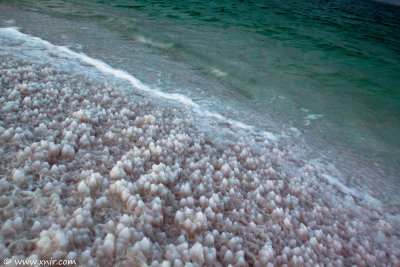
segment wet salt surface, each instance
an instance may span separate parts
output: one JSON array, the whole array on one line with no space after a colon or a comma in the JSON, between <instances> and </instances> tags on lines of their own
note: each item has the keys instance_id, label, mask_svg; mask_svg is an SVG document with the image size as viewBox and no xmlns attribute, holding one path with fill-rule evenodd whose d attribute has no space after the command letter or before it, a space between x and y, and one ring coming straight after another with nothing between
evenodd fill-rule
<instances>
[{"instance_id":1,"label":"wet salt surface","mask_svg":"<svg viewBox=\"0 0 400 267\"><path fill-rule=\"evenodd\" d=\"M79 59L28 36L18 36L1 29L0 34L1 81L0 94L0 158L0 208L1 231L0 258L77 259L80 265L164 265L182 266L189 262L196 266L209 265L261 266L272 265L312 266L331 263L338 266L359 265L398 265L400 256L399 221L385 214L379 202L357 196L357 192L346 187L312 163L298 160L289 147L282 146L267 136L256 135L229 122L201 116L193 107L133 88L131 84L83 63Z\"/></svg>"}]
</instances>

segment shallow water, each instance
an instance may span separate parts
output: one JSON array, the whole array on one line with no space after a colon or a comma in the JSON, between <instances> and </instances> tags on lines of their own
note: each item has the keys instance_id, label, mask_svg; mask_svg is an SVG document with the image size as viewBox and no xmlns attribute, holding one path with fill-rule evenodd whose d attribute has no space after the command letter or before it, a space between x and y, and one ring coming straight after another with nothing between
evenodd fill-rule
<instances>
[{"instance_id":1,"label":"shallow water","mask_svg":"<svg viewBox=\"0 0 400 267\"><path fill-rule=\"evenodd\" d=\"M394 199L398 198L400 158L400 53L398 46L400 39L399 8L370 1L273 1L266 2L205 1L191 2L173 1L55 1L4 1L18 8L47 14L46 22L30 27L29 23L36 18L15 18L15 24L27 32L59 44L68 45L75 50L84 52L113 66L127 71L151 86L167 92L180 93L191 98L194 102L216 111L225 116L284 136L292 134L291 126L297 127L308 142L312 151L302 151L318 161L341 166L346 174L339 177L349 186L366 186L374 194L376 184L384 188L380 196L385 199L385 191Z\"/></svg>"}]
</instances>

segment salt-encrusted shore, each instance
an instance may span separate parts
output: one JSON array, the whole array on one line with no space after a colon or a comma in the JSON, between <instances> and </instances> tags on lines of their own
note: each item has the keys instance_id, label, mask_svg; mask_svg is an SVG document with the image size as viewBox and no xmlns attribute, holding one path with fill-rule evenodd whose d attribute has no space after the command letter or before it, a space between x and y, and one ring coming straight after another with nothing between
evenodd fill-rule
<instances>
[{"instance_id":1,"label":"salt-encrusted shore","mask_svg":"<svg viewBox=\"0 0 400 267\"><path fill-rule=\"evenodd\" d=\"M387 218L380 208L358 198L351 192L323 182L321 171L311 164L296 160L289 148L282 147L266 138L262 139L228 122L223 123L200 117L189 107L137 90L130 85L81 62L77 59L30 38L15 37L2 30L0 34L0 107L0 225L0 258L61 259L76 259L81 266L229 266L319 266L348 266L354 264L361 266L399 266L400 242L396 224Z\"/></svg>"}]
</instances>

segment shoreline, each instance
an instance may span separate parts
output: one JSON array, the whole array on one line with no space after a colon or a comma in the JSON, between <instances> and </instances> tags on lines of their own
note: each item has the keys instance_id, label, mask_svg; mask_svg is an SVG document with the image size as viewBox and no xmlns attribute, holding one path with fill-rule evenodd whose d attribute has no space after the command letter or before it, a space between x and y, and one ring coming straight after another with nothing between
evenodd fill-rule
<instances>
[{"instance_id":1,"label":"shoreline","mask_svg":"<svg viewBox=\"0 0 400 267\"><path fill-rule=\"evenodd\" d=\"M4 175L0 182L2 214L1 258L32 258L77 259L79 264L96 265L127 264L141 262L156 266L170 262L176 267L190 261L193 265L232 264L239 266L277 264L305 265L313 263L333 263L337 265L386 263L395 266L400 258L398 220L389 221L380 209L330 185L322 183L320 171L310 164L295 160L290 150L281 150L268 139L260 140L248 133L238 134L226 124L208 120L202 122L210 127L222 127L214 136L195 125L197 114L189 109L131 89L129 84L113 78L69 56L60 54L40 43L34 44L29 36L19 40L1 32L2 51L1 80L1 171ZM24 245L13 246L16 242Z\"/></svg>"},{"instance_id":2,"label":"shoreline","mask_svg":"<svg viewBox=\"0 0 400 267\"><path fill-rule=\"evenodd\" d=\"M337 178L339 182L347 187L355 188L365 196L371 195L382 202L388 213L397 214L400 209L400 204L398 166L395 156L391 157L379 151L372 151L362 149L356 150L322 134L310 133L294 127L291 123L278 114L266 112L260 113L253 111L247 100L231 94L231 90L223 86L216 80L211 79L191 66L170 55L165 55L162 51L140 44L128 42L118 31L111 30L101 23L84 17L76 21L67 19L56 14L33 12L10 7L2 3L0 7L0 13L4 13L4 18L15 20L11 24L20 26L23 32L32 36L38 36L54 44L67 47L75 53L82 53L101 61L114 68L121 69L139 79L146 85L152 88L161 88L162 93L171 94L178 94L191 99L204 110L212 111L230 119L254 126L255 132L263 138L262 131L272 132L279 139L279 144L282 148L287 147L297 151L297 157L321 166L322 171L328 171L328 174ZM43 21L43 27L31 27L35 21ZM92 42L94 36L97 42Z\"/></svg>"}]
</instances>

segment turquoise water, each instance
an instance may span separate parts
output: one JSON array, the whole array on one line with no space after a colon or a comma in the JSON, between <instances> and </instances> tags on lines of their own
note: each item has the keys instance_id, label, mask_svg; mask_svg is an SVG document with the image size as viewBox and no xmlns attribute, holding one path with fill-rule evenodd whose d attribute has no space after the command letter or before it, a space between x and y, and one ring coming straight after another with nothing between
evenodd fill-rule
<instances>
[{"instance_id":1,"label":"turquoise water","mask_svg":"<svg viewBox=\"0 0 400 267\"><path fill-rule=\"evenodd\" d=\"M100 29L87 29L87 36L80 36L84 51L108 51L100 53L103 60L139 76L139 69L144 66L149 71L140 78L167 90L176 90L216 109L229 114L246 123L270 129L272 119L278 126L271 130L281 131L278 124L293 125L318 148L325 147L330 151L336 149L383 165L384 176L394 177L394 182L399 185L400 152L400 7L366 0L302 1L162 1L127 0L105 1L53 1L4 1L17 7L79 22L93 21L120 35L118 43L103 36L103 43L99 43ZM153 50L157 58L149 59L130 56L142 45ZM185 71L186 67L207 78L200 82L192 80ZM163 67L164 57L180 63L179 67ZM66 37L74 35L59 25L60 30ZM41 30L45 33L46 25L41 25ZM159 73L161 78L157 78L152 72Z\"/></svg>"}]
</instances>

